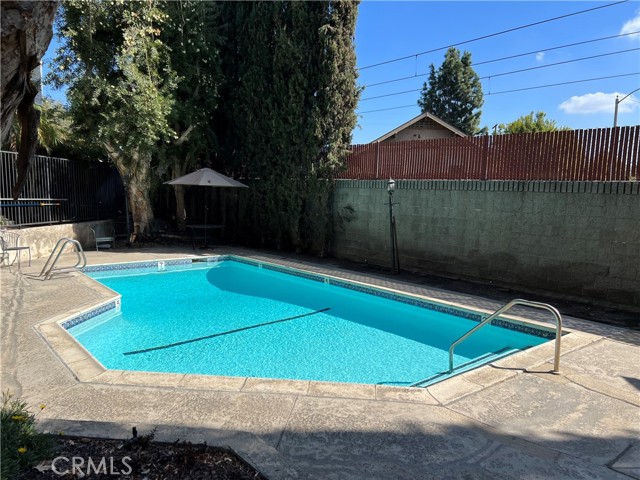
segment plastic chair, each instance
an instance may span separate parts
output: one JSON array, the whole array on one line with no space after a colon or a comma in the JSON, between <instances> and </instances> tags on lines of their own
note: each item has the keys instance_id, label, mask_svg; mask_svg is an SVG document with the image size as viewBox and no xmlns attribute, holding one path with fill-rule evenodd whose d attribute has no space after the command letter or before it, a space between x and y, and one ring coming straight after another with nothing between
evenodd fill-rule
<instances>
[{"instance_id":1,"label":"plastic chair","mask_svg":"<svg viewBox=\"0 0 640 480\"><path fill-rule=\"evenodd\" d=\"M20 235L12 232L2 231L0 234L0 248L2 249L1 258L1 264L5 261L9 262L11 252L15 252L15 257L12 262L7 264L11 266L17 259L18 263L18 270L21 266L21 255L22 251L28 251L29 265L31 267L31 255L30 246L24 246L20 245Z\"/></svg>"},{"instance_id":2,"label":"plastic chair","mask_svg":"<svg viewBox=\"0 0 640 480\"><path fill-rule=\"evenodd\" d=\"M96 224L91 227L95 241L96 251L99 251L99 248L115 248L115 229L105 224Z\"/></svg>"}]
</instances>

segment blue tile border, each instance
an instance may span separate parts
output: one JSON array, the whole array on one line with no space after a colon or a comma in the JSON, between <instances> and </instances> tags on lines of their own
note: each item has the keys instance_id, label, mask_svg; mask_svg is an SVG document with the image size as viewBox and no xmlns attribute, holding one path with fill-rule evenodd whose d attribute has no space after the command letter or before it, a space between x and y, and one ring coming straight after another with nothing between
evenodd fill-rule
<instances>
[{"instance_id":1,"label":"blue tile border","mask_svg":"<svg viewBox=\"0 0 640 480\"><path fill-rule=\"evenodd\" d=\"M119 309L120 299L114 300L76 316L69 319L60 323L61 326L66 330L111 310L117 311Z\"/></svg>"},{"instance_id":2,"label":"blue tile border","mask_svg":"<svg viewBox=\"0 0 640 480\"><path fill-rule=\"evenodd\" d=\"M165 266L187 265L192 263L192 259L179 259L163 260L145 261L115 264L110 264L87 266L82 269L82 273L110 271L116 271L147 268L160 268L161 263Z\"/></svg>"},{"instance_id":3,"label":"blue tile border","mask_svg":"<svg viewBox=\"0 0 640 480\"><path fill-rule=\"evenodd\" d=\"M477 322L481 321L488 315L437 303L408 295L389 291L379 288L349 281L330 277L320 274L235 255L216 255L207 257L153 261L135 262L121 264L97 265L83 268L83 272L113 271L149 268L163 270L168 266L185 265L195 263L215 263L225 261L231 261L266 269L364 293L430 310L463 318ZM504 319L498 318L492 321L490 325L522 333L547 339L555 339L555 331ZM69 328L104 312L109 308L96 313L88 312L79 317L67 321L62 324L64 328ZM72 325L65 326L68 322L76 322Z\"/></svg>"},{"instance_id":4,"label":"blue tile border","mask_svg":"<svg viewBox=\"0 0 640 480\"><path fill-rule=\"evenodd\" d=\"M181 265L192 264L192 259L171 259L167 260L164 260L164 263L169 266L169 265L173 266L177 265Z\"/></svg>"}]
</instances>

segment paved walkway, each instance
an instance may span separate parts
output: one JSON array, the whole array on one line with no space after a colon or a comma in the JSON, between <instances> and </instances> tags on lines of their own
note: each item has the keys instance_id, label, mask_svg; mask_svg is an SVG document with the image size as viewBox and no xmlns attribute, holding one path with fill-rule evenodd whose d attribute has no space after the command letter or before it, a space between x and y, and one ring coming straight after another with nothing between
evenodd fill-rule
<instances>
[{"instance_id":1,"label":"paved walkway","mask_svg":"<svg viewBox=\"0 0 640 480\"><path fill-rule=\"evenodd\" d=\"M640 477L640 333L569 318L565 322L572 332L564 338L560 375L550 374L553 344L540 346L425 389L248 379L105 371L91 366L83 358L62 357L51 345L66 340L47 337L47 326L69 312L82 310L111 297L112 293L86 277L74 273L44 283L21 274L39 270L42 260L18 273L1 269L2 303L2 386L34 405L43 403L48 406L38 414L43 428L72 434L125 437L135 425L141 433L158 426L157 439L171 441L179 438L231 446L271 478L354 479L424 479L435 478L496 479L549 478L583 479ZM499 306L489 300L391 281L385 277L367 277L370 283L490 310ZM90 264L188 256L192 251L147 249L88 253ZM322 265L307 265L308 269L362 281L364 276ZM246 255L286 264L298 264L285 258L245 251Z\"/></svg>"}]
</instances>

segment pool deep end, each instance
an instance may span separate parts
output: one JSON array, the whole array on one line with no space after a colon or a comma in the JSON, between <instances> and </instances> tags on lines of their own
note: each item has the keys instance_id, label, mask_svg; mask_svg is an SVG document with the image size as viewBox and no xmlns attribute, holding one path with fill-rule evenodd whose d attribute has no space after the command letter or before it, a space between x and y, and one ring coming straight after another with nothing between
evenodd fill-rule
<instances>
[{"instance_id":1,"label":"pool deep end","mask_svg":"<svg viewBox=\"0 0 640 480\"><path fill-rule=\"evenodd\" d=\"M122 295L122 311L112 309L80 323L72 320L63 323L70 333L107 368L115 369L253 377L264 377L361 383L408 385L447 369L449 344L478 323L473 320L454 315L481 316L386 291L373 295L359 290L378 292L374 289L305 272L293 271L298 276L290 275L285 267L262 268L250 260L233 257L216 263L168 263L147 262L139 269L110 268L106 271L94 271L89 274ZM489 362L502 355L545 342L550 338L548 330L522 327L537 336L492 325L479 331L456 349L455 364L469 368Z\"/></svg>"}]
</instances>

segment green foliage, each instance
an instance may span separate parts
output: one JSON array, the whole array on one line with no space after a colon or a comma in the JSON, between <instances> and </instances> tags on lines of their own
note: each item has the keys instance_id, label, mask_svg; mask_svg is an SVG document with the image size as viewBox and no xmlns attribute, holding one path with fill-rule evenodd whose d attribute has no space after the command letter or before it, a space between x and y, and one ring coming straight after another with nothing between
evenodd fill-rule
<instances>
[{"instance_id":1,"label":"green foliage","mask_svg":"<svg viewBox=\"0 0 640 480\"><path fill-rule=\"evenodd\" d=\"M47 79L57 85L67 84L71 112L77 137L93 139L105 147L123 175L129 175L130 203L134 217L152 186L141 179L153 173L173 178L204 164L250 183L251 190L242 193L245 237L249 242L281 248L308 248L324 254L330 233L330 201L333 174L343 168L356 118L354 111L359 97L353 42L358 3L337 1L313 2L220 2L147 0L143 2L65 0L58 24L62 45L54 62L54 73ZM176 191L177 210L181 210L183 188ZM138 195L134 198L131 190L136 180Z\"/></svg>"},{"instance_id":2,"label":"green foliage","mask_svg":"<svg viewBox=\"0 0 640 480\"><path fill-rule=\"evenodd\" d=\"M39 148L44 150L49 156L56 149L69 142L71 137L70 132L71 124L71 120L66 110L62 104L46 97L44 97L41 105L34 105L34 107L40 111L40 121L38 129L38 144ZM15 115L13 123L7 142L8 143L2 147L16 152L19 148L21 135L21 126L18 117Z\"/></svg>"},{"instance_id":3,"label":"green foliage","mask_svg":"<svg viewBox=\"0 0 640 480\"><path fill-rule=\"evenodd\" d=\"M248 229L248 241L279 248L308 248L322 255L326 247L330 211L328 202L332 186L331 178L343 165L356 121L354 111L360 93L355 83L356 77L353 37L358 3L348 2L260 2L224 4L222 11L227 41L223 54L223 65L226 82L222 89L223 105L217 116L216 123L220 138L224 138L223 152L232 170L252 179L245 219Z\"/></svg>"},{"instance_id":4,"label":"green foliage","mask_svg":"<svg viewBox=\"0 0 640 480\"><path fill-rule=\"evenodd\" d=\"M12 398L8 392L4 392L2 396L2 407L0 417L1 451L1 465L0 476L3 480L13 477L21 470L29 466L34 465L51 454L53 447L53 441L51 437L37 431L35 427L35 416L28 411L26 403Z\"/></svg>"},{"instance_id":5,"label":"green foliage","mask_svg":"<svg viewBox=\"0 0 640 480\"><path fill-rule=\"evenodd\" d=\"M159 38L168 18L159 0L128 2L124 0L65 0L57 22L61 45L53 62L56 67L47 79L57 86L68 85L67 97L77 134L92 138L103 147L127 183L130 206L136 233L144 233L150 226L153 216L149 195L151 184L150 174L152 157L162 143L176 137L168 122L174 104L177 76L170 64L169 47Z\"/></svg>"},{"instance_id":6,"label":"green foliage","mask_svg":"<svg viewBox=\"0 0 640 480\"><path fill-rule=\"evenodd\" d=\"M167 120L174 101L173 93L176 87L176 73L170 68L168 50L159 37L167 16L159 7L157 1L131 2L116 0L97 2L90 0L66 0L56 22L61 45L53 62L55 67L47 79L56 86L67 85L71 116L82 134L91 135L104 144L109 144L125 157L125 163L134 159L126 153L132 150L152 151L158 142L174 135Z\"/></svg>"},{"instance_id":7,"label":"green foliage","mask_svg":"<svg viewBox=\"0 0 640 480\"><path fill-rule=\"evenodd\" d=\"M53 149L68 141L70 137L70 129L71 121L63 105L51 99L43 98L43 103L39 106L35 106L41 111L40 122L38 133L38 138L39 146L45 149L47 154L51 154Z\"/></svg>"},{"instance_id":8,"label":"green foliage","mask_svg":"<svg viewBox=\"0 0 640 480\"><path fill-rule=\"evenodd\" d=\"M478 76L472 68L471 54L465 51L462 56L456 48L452 47L447 50L443 64L436 70L433 64L430 65L429 81L424 83L418 104L423 112L429 112L469 135L478 134L483 100L482 86Z\"/></svg>"},{"instance_id":9,"label":"green foliage","mask_svg":"<svg viewBox=\"0 0 640 480\"><path fill-rule=\"evenodd\" d=\"M168 46L171 68L180 74L176 80L175 100L168 118L169 124L175 133L174 141L168 143L158 152L161 172L168 168L174 171L172 176L180 176L196 166L198 160L217 148L217 141L210 124L212 113L218 105L218 89L221 82L221 70L219 52L221 40L217 34L218 12L218 5L212 2L188 1L181 0L164 3L163 8L168 16L160 37L163 43Z\"/></svg>"},{"instance_id":10,"label":"green foliage","mask_svg":"<svg viewBox=\"0 0 640 480\"><path fill-rule=\"evenodd\" d=\"M522 116L510 123L498 125L498 134L505 134L530 133L541 132L550 132L562 130L570 130L570 127L558 127L555 121L546 118L546 112L538 111L537 113L531 112L530 114Z\"/></svg>"}]
</instances>

